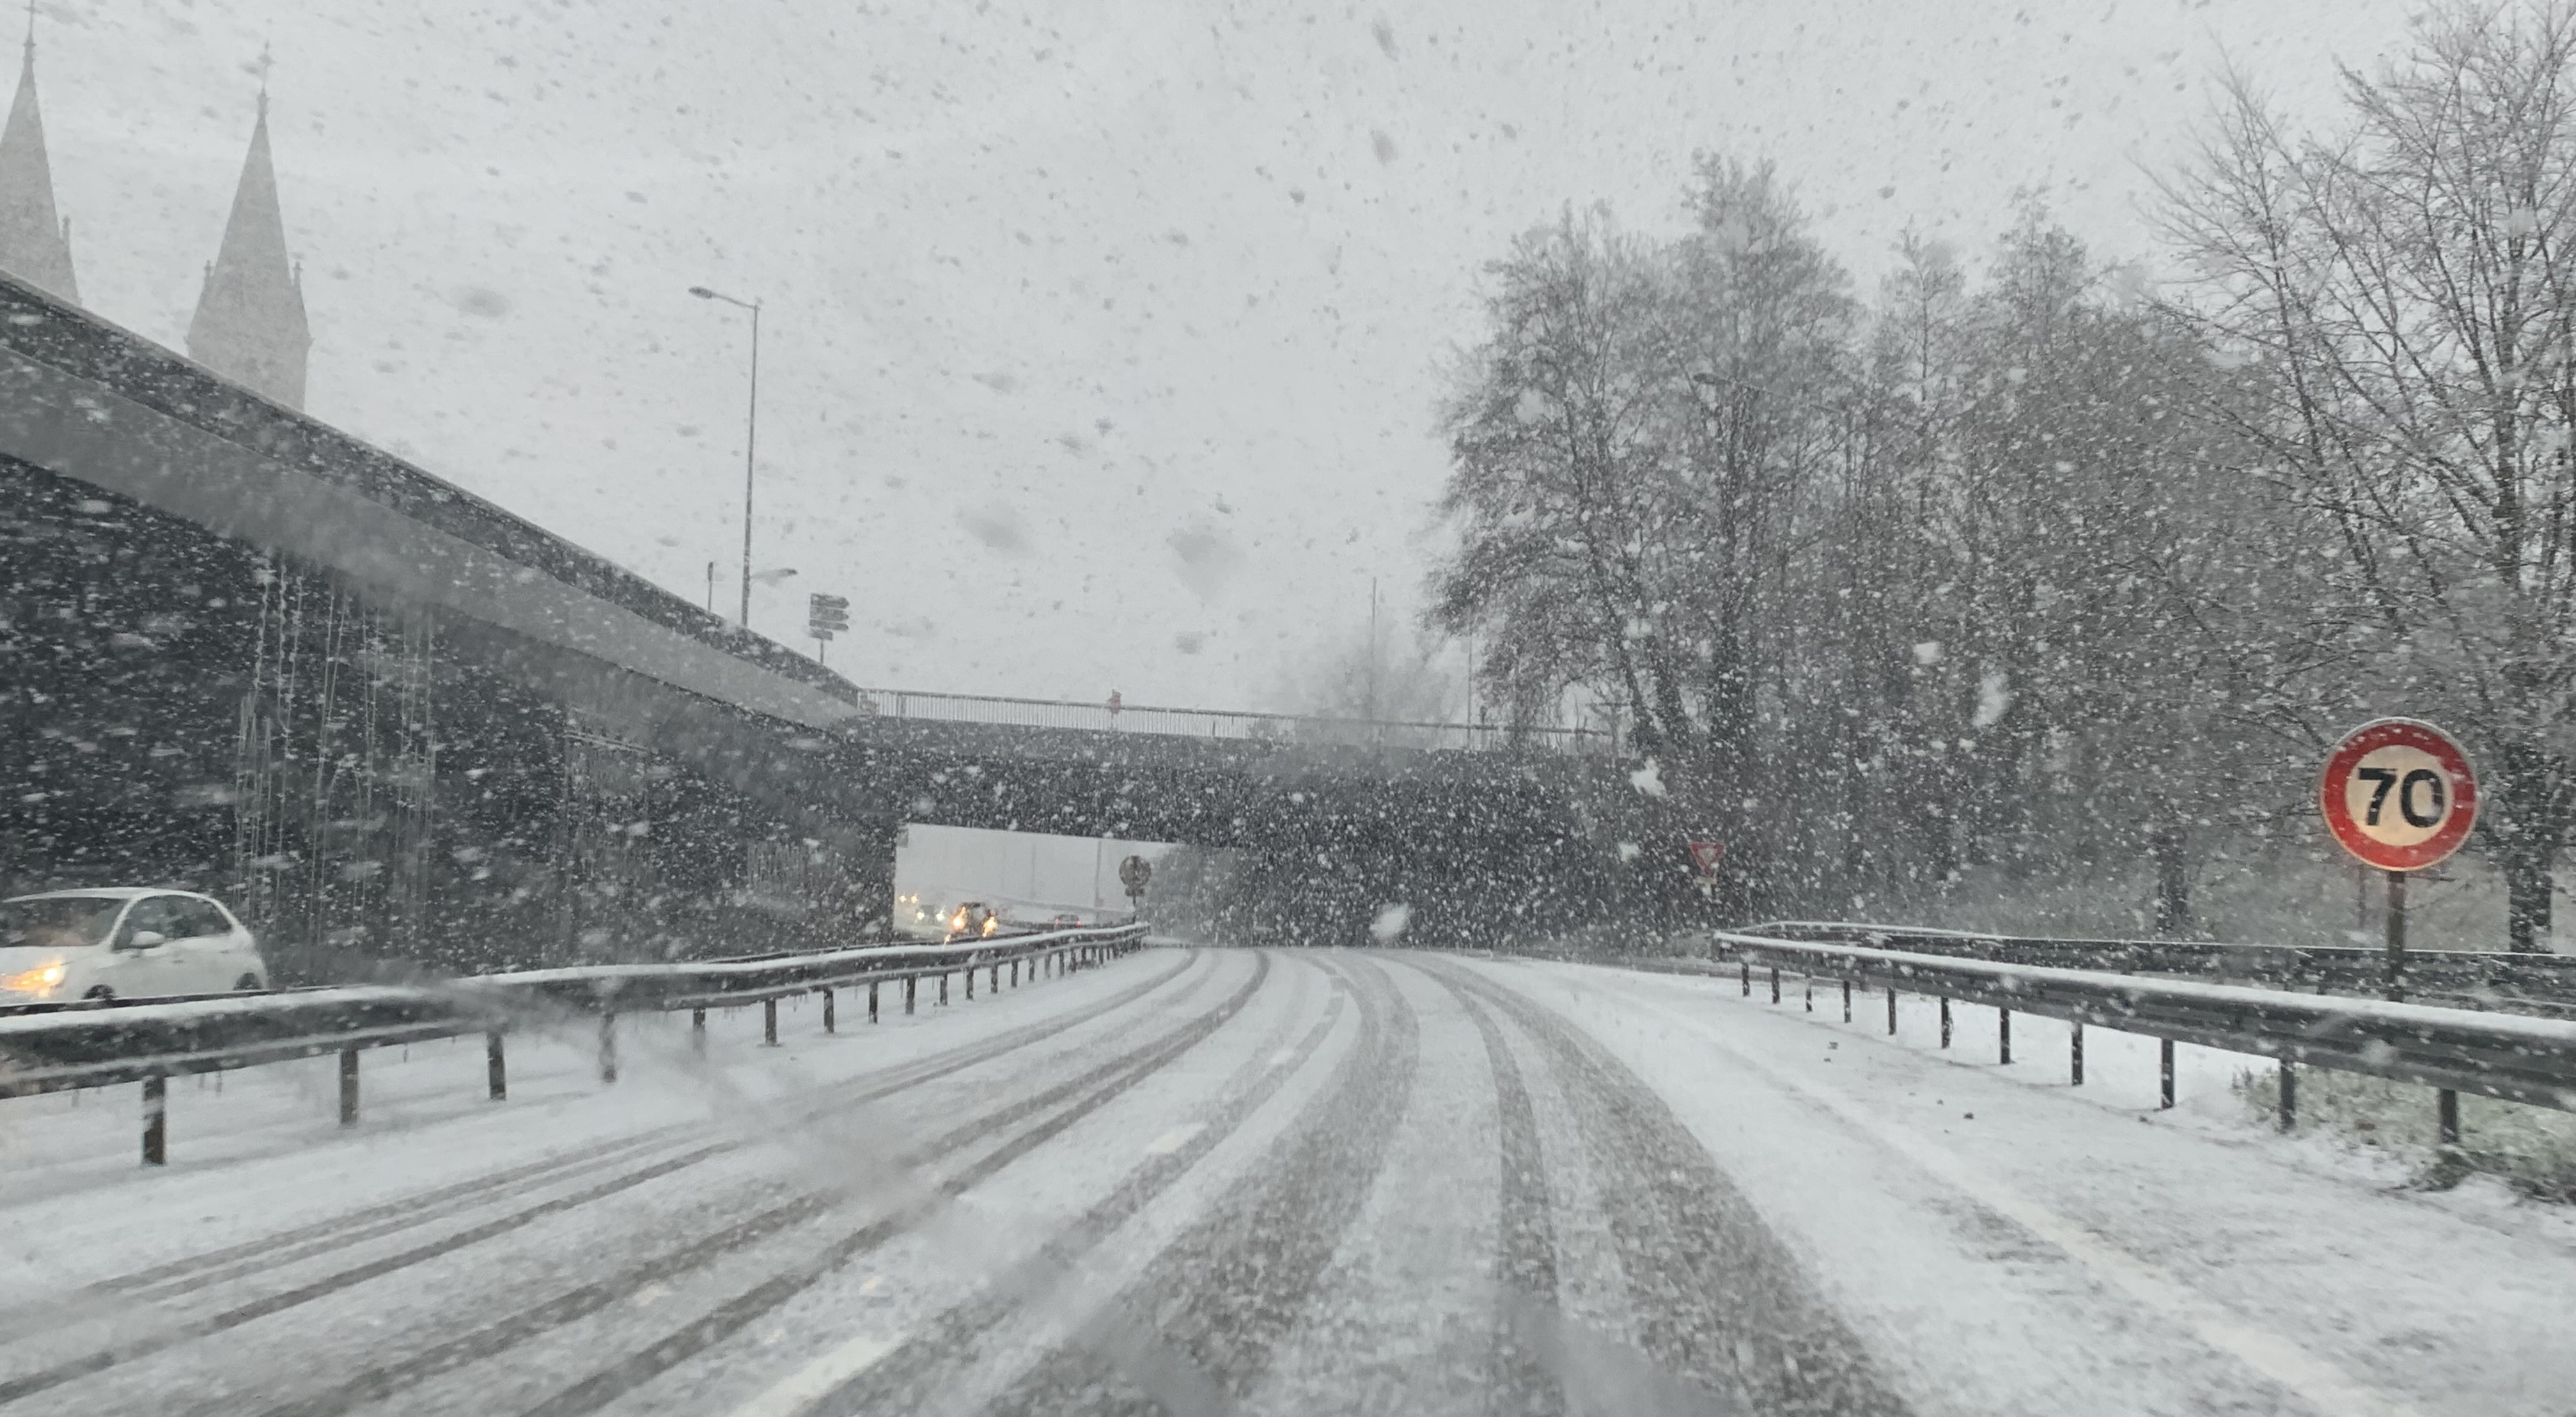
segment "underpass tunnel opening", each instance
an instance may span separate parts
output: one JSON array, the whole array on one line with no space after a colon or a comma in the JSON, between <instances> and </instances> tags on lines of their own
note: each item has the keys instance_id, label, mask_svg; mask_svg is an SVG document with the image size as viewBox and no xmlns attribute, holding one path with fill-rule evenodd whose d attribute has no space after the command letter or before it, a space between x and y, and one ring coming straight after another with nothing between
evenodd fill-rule
<instances>
[{"instance_id":1,"label":"underpass tunnel opening","mask_svg":"<svg viewBox=\"0 0 2576 1417\"><path fill-rule=\"evenodd\" d=\"M1184 850L1173 843L907 822L896 830L893 859L892 925L896 934L931 940L1035 927L1116 924L1135 918L1156 921L1159 898L1175 883L1165 866ZM1144 862L1140 915L1127 887L1131 860Z\"/></svg>"}]
</instances>

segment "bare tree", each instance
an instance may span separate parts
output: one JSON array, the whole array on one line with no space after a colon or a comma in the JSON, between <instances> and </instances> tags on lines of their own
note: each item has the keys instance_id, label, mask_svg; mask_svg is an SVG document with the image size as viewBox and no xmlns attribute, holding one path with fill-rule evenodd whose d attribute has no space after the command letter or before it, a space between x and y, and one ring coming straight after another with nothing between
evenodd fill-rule
<instances>
[{"instance_id":1,"label":"bare tree","mask_svg":"<svg viewBox=\"0 0 2576 1417\"><path fill-rule=\"evenodd\" d=\"M2576 694L2576 483L2568 458L2576 404L2576 250L2576 5L2453 4L2419 19L2411 53L2374 75L2345 72L2343 126L2319 136L2292 134L2240 77L2196 163L2167 186L2167 230L2199 280L2183 310L2220 358L2258 361L2260 375L2211 408L2254 452L2243 465L2318 516L2334 538L2327 578L2347 603L2357 681L2311 702L2436 711L2466 734L2493 783L2480 831L2506 876L2510 948L2545 948L2554 868L2576 804L2568 725Z\"/></svg>"},{"instance_id":2,"label":"bare tree","mask_svg":"<svg viewBox=\"0 0 2576 1417\"><path fill-rule=\"evenodd\" d=\"M1481 675L1512 705L1550 703L1567 684L1603 683L1622 704L1646 704L1674 684L1674 666L1644 631L1661 599L1650 560L1684 510L1673 496L1667 446L1676 372L1661 355L1670 270L1660 251L1615 229L1603 215L1568 215L1524 237L1490 270L1489 337L1474 353L1446 416L1454 467L1443 507L1461 526L1459 550L1436 572L1433 620L1453 633L1483 631L1488 650ZM1669 746L1665 719L1639 720L1634 741L1651 754Z\"/></svg>"}]
</instances>

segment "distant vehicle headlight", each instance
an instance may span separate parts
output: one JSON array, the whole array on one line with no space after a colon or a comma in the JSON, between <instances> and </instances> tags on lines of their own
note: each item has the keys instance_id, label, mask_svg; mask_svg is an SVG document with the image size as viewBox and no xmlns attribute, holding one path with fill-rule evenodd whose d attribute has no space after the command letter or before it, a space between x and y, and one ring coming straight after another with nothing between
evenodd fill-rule
<instances>
[{"instance_id":1,"label":"distant vehicle headlight","mask_svg":"<svg viewBox=\"0 0 2576 1417\"><path fill-rule=\"evenodd\" d=\"M66 961L54 960L17 974L0 979L0 988L19 993L45 994L62 984L68 973Z\"/></svg>"}]
</instances>

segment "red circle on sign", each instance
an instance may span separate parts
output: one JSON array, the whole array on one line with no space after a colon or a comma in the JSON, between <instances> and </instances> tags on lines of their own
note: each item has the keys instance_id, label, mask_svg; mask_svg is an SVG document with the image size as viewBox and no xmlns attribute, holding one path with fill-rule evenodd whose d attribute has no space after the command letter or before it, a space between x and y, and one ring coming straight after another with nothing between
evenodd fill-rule
<instances>
[{"instance_id":1,"label":"red circle on sign","mask_svg":"<svg viewBox=\"0 0 2576 1417\"><path fill-rule=\"evenodd\" d=\"M2320 783L2320 807L2328 827L2340 845L2368 866L2391 871L2414 871L2435 865L2455 852L2473 829L2478 805L2476 774L2461 746L2440 729L2417 720L2392 718L2366 724L2348 734L2330 755ZM2399 844L2373 838L2353 816L2351 782L2366 757L2384 748L2410 748L2432 759L2449 781L2443 786L2447 812L2431 835L2413 843ZM2411 810L2408 798L2400 798L2400 810Z\"/></svg>"}]
</instances>

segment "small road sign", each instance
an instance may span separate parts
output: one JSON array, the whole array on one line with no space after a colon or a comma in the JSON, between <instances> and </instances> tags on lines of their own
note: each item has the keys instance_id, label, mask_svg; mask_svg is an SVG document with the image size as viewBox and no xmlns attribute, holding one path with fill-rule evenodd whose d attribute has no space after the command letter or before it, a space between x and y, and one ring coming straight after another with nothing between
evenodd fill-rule
<instances>
[{"instance_id":1,"label":"small road sign","mask_svg":"<svg viewBox=\"0 0 2576 1417\"><path fill-rule=\"evenodd\" d=\"M2475 772L2461 746L2441 729L2413 719L2391 718L2370 722L2348 733L2329 757L2320 785L2320 806L2328 828L2342 847L2369 867L2392 872L2413 872L2438 864L2462 846L2475 824L2479 791Z\"/></svg>"},{"instance_id":2,"label":"small road sign","mask_svg":"<svg viewBox=\"0 0 2576 1417\"><path fill-rule=\"evenodd\" d=\"M1120 881L1130 896L1140 896L1144 891L1151 875L1151 864L1140 855L1131 855L1121 862L1118 873Z\"/></svg>"},{"instance_id":3,"label":"small road sign","mask_svg":"<svg viewBox=\"0 0 2576 1417\"><path fill-rule=\"evenodd\" d=\"M814 594L809 597L809 634L820 640L829 640L838 632L849 629L848 598L822 594Z\"/></svg>"},{"instance_id":4,"label":"small road sign","mask_svg":"<svg viewBox=\"0 0 2576 1417\"><path fill-rule=\"evenodd\" d=\"M1693 841L1686 844L1696 873L1702 877L1715 876L1724 854L1724 844L1717 842Z\"/></svg>"}]
</instances>

